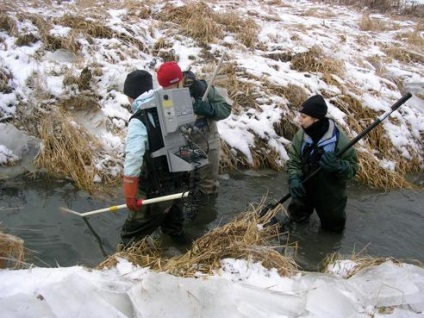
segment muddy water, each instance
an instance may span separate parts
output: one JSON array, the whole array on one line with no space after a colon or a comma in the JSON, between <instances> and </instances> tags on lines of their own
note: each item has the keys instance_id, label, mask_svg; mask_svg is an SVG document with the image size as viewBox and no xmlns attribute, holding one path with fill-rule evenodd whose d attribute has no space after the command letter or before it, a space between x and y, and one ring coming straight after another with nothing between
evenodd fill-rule
<instances>
[{"instance_id":1,"label":"muddy water","mask_svg":"<svg viewBox=\"0 0 424 318\"><path fill-rule=\"evenodd\" d=\"M61 211L60 207L64 206L79 212L85 212L109 206L123 203L122 199L107 199L95 198L83 191L77 190L69 181L57 180L33 180L14 179L0 182L0 226L4 232L12 234L24 239L29 262L41 267L67 266L78 265L95 266L107 256L114 253L119 242L119 232L126 215L125 209L114 213L108 212L85 218ZM320 262L327 254L335 252L349 256L353 254L392 257L409 262L416 260L424 262L424 198L423 191L396 190L386 193L351 183L349 187L348 218L347 226L343 234L338 235L321 231L319 227L319 220L314 216L309 224L297 227L289 238L290 242L297 242L297 250L290 250L301 267L306 270L317 270ZM220 194L207 213L201 215L193 222L187 222L186 231L191 238L196 238L206 231L229 221L237 214L246 210L250 204L258 204L266 196L265 203L282 198L288 191L285 176L271 171L233 173L222 176ZM169 250L175 248L169 244Z\"/></svg>"}]
</instances>

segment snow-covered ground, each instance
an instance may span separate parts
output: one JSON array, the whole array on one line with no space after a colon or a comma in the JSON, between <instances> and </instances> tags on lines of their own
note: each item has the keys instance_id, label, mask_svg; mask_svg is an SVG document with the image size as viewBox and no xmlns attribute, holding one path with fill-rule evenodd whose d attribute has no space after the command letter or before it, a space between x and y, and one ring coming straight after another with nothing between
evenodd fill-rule
<instances>
[{"instance_id":1,"label":"snow-covered ground","mask_svg":"<svg viewBox=\"0 0 424 318\"><path fill-rule=\"evenodd\" d=\"M191 278L176 277L165 273L157 273L145 268L136 267L122 259L115 268L104 270L89 270L78 266L52 269L36 268L25 270L0 270L0 313L2 318L33 317L141 317L176 317L228 318L247 317L263 318L276 317L341 318L348 317L384 317L413 318L424 317L424 269L413 265L403 264L395 264L389 261L375 267L361 271L349 278L345 278L354 267L354 263L347 261L334 264L327 273L300 273L292 277L282 277L274 270L267 270L259 264L241 260L227 259L222 261L222 270L214 275Z\"/></svg>"}]
</instances>

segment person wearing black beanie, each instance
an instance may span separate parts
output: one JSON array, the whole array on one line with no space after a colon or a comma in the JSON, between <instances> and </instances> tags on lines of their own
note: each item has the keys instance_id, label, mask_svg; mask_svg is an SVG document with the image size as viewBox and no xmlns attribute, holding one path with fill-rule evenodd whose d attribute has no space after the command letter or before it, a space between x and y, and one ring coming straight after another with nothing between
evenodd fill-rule
<instances>
[{"instance_id":1,"label":"person wearing black beanie","mask_svg":"<svg viewBox=\"0 0 424 318\"><path fill-rule=\"evenodd\" d=\"M289 160L287 161L289 188L292 199L288 207L288 215L282 222L282 232L291 230L294 224L307 222L315 209L320 220L322 229L337 232L344 231L346 220L345 208L347 203L346 187L348 180L352 179L358 171L358 160L354 148L350 148L339 157L336 154L349 143L349 139L337 126L334 120L326 117L328 108L324 98L320 95L314 95L306 100L299 109L299 120L301 128L295 135L289 150Z\"/></svg>"},{"instance_id":2,"label":"person wearing black beanie","mask_svg":"<svg viewBox=\"0 0 424 318\"><path fill-rule=\"evenodd\" d=\"M134 100L142 94L154 88L153 87L152 75L146 71L142 70L135 70L127 75L124 85L123 93Z\"/></svg>"},{"instance_id":3,"label":"person wearing black beanie","mask_svg":"<svg viewBox=\"0 0 424 318\"><path fill-rule=\"evenodd\" d=\"M314 118L318 119L322 119L326 116L327 112L327 105L324 99L321 95L314 95L306 100L301 106L299 110L299 112L307 115Z\"/></svg>"},{"instance_id":4,"label":"person wearing black beanie","mask_svg":"<svg viewBox=\"0 0 424 318\"><path fill-rule=\"evenodd\" d=\"M121 244L127 247L150 235L158 228L165 234L170 236L177 244L188 244L183 232L184 215L180 200L165 201L143 206L142 200L164 195L177 193L189 187L183 184L186 179L182 172L171 172L165 155L155 156L151 154L163 145L162 132L158 116L159 106L156 102L156 92L153 88L152 74L143 70L137 70L128 74L124 82L123 93L128 97L133 113L128 122L125 150L125 157L123 171L123 189L125 201L129 211L126 219L121 229Z\"/></svg>"}]
</instances>

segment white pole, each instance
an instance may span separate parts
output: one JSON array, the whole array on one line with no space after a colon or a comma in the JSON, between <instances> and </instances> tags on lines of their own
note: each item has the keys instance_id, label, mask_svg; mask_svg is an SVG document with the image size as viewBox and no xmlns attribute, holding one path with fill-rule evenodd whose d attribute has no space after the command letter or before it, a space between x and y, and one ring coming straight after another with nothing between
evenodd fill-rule
<instances>
[{"instance_id":1,"label":"white pole","mask_svg":"<svg viewBox=\"0 0 424 318\"><path fill-rule=\"evenodd\" d=\"M208 84L207 88L202 98L202 101L206 101L207 97L212 86L218 73L219 69L220 69L223 62L224 56L225 56L225 52L224 51L220 59L212 77Z\"/></svg>"},{"instance_id":2,"label":"white pole","mask_svg":"<svg viewBox=\"0 0 424 318\"><path fill-rule=\"evenodd\" d=\"M120 204L122 205L108 207L83 213L81 213L71 210L67 208L61 207L61 210L77 215L84 217L101 213L106 212L115 212L120 209L127 208L127 204ZM159 197L143 200L141 200L141 205L147 205L170 200L179 199L189 196L189 192L183 192L181 193L175 194Z\"/></svg>"}]
</instances>

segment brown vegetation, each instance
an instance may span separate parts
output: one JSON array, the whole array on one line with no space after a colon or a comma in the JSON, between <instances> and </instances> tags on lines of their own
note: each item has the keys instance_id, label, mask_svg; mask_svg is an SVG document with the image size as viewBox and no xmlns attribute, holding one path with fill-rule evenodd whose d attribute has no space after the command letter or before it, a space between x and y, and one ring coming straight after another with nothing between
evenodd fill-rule
<instances>
[{"instance_id":1,"label":"brown vegetation","mask_svg":"<svg viewBox=\"0 0 424 318\"><path fill-rule=\"evenodd\" d=\"M297 272L298 268L293 259L276 251L277 246L269 245L278 235L278 225L264 227L260 225L266 223L282 208L280 206L267 212L263 217L258 217L258 212L263 206L257 207L251 206L249 210L240 215L227 224L210 231L192 243L191 249L182 255L173 257L169 259L161 257L161 252L157 243L147 238L126 249L124 249L113 255L96 267L100 269L116 265L118 257L127 259L134 264L150 268L156 271L167 272L175 276L192 277L198 273L211 274L220 268L220 261L225 258L246 259L256 262L261 262L263 266L269 269L276 268L281 276L289 276Z\"/></svg>"},{"instance_id":2,"label":"brown vegetation","mask_svg":"<svg viewBox=\"0 0 424 318\"><path fill-rule=\"evenodd\" d=\"M388 261L392 261L395 265L402 266L402 261L396 259L392 257L373 257L366 255L364 255L362 250L360 253L353 253L350 258L351 261L355 263L355 265L352 269L347 272L344 278L348 278L352 277L360 272L373 268L382 264ZM341 261L347 258L337 253L333 253L328 255L320 264L320 272L328 272L328 265L337 263L337 261ZM424 264L416 260L415 261L416 265L420 267L424 267Z\"/></svg>"},{"instance_id":3,"label":"brown vegetation","mask_svg":"<svg viewBox=\"0 0 424 318\"><path fill-rule=\"evenodd\" d=\"M94 161L95 156L94 153L102 152L99 142L86 130L71 120L71 115L59 108L56 108L47 114L43 112L36 112L31 119L37 122L37 137L43 140L43 148L36 158L35 163L40 169L45 169L57 176L65 177L69 177L74 180L77 186L90 192L94 191L96 187L95 181L99 179L107 186L111 182L111 178L98 168L99 163Z\"/></svg>"},{"instance_id":4,"label":"brown vegetation","mask_svg":"<svg viewBox=\"0 0 424 318\"><path fill-rule=\"evenodd\" d=\"M21 239L12 235L3 233L0 229L0 269L10 268L17 269L22 268L24 263L23 264L25 254L24 251L24 241Z\"/></svg>"}]
</instances>

